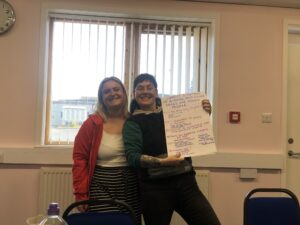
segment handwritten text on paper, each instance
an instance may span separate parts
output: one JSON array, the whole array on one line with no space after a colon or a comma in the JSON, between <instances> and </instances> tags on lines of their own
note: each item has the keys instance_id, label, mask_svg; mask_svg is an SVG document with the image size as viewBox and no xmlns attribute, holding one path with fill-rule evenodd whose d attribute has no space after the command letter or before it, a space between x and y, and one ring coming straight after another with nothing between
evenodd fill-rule
<instances>
[{"instance_id":1,"label":"handwritten text on paper","mask_svg":"<svg viewBox=\"0 0 300 225\"><path fill-rule=\"evenodd\" d=\"M216 149L213 134L208 113L202 108L202 100L207 99L206 95L203 93L197 92L199 93L192 93L166 97L162 99L163 112L164 116L167 145L168 151L168 155L173 155L180 152L182 156L191 156L211 154L216 152Z\"/></svg>"}]
</instances>

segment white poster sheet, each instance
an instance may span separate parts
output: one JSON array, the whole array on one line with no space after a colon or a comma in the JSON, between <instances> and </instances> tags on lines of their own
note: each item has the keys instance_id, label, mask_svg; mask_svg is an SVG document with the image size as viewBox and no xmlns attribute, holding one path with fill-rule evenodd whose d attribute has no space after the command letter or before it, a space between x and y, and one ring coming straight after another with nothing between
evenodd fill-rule
<instances>
[{"instance_id":1,"label":"white poster sheet","mask_svg":"<svg viewBox=\"0 0 300 225\"><path fill-rule=\"evenodd\" d=\"M180 152L183 157L204 155L216 153L216 148L212 128L210 123L209 114L202 108L202 100L207 99L206 95L200 92L194 93L184 94L166 97L162 98L162 104L165 127L168 155L173 155Z\"/></svg>"}]
</instances>

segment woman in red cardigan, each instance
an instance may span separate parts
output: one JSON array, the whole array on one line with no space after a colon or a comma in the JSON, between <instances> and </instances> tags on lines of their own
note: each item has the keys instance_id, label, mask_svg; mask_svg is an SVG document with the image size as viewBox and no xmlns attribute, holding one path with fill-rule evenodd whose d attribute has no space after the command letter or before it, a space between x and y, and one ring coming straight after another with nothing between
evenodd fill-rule
<instances>
[{"instance_id":1,"label":"woman in red cardigan","mask_svg":"<svg viewBox=\"0 0 300 225\"><path fill-rule=\"evenodd\" d=\"M128 101L125 89L121 81L115 77L108 77L103 80L99 87L97 109L94 114L90 115L82 125L75 139L73 153L73 182L74 194L77 201L89 199L114 199L123 200L133 208L136 215L137 221L141 222L141 215L138 186L136 174L133 168L128 166L125 155L122 134L123 125L128 116ZM112 211L117 210L113 207L109 206L90 206L88 210L93 211L99 210ZM79 211L87 211L87 206L80 206Z\"/></svg>"}]
</instances>

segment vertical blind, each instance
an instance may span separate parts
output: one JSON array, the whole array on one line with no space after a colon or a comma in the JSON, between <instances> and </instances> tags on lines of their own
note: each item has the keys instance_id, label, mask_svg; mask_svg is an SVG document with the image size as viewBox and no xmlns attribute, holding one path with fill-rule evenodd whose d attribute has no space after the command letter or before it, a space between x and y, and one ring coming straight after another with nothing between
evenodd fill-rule
<instances>
[{"instance_id":1,"label":"vertical blind","mask_svg":"<svg viewBox=\"0 0 300 225\"><path fill-rule=\"evenodd\" d=\"M132 81L138 73L151 73L157 78L159 95L164 96L199 91L207 92L207 77L208 33L209 25L199 23L132 19L128 18L96 17L77 15L51 14L50 16L48 79L46 135L46 144L67 144L72 143L79 128L88 115L94 111L96 101L98 86L102 79L108 76L116 76L123 81L128 92L132 92Z\"/></svg>"},{"instance_id":2,"label":"vertical blind","mask_svg":"<svg viewBox=\"0 0 300 225\"><path fill-rule=\"evenodd\" d=\"M138 23L136 24L140 40L140 47L137 51L139 62L139 68L138 73L150 73L156 76L159 85L159 92L162 96L167 95L171 95L199 91L207 92L207 84L201 84L206 82L206 69L207 47L207 41L208 37L207 32L208 27L204 27L185 25L152 24L146 23ZM203 56L206 60L201 60Z\"/></svg>"}]
</instances>

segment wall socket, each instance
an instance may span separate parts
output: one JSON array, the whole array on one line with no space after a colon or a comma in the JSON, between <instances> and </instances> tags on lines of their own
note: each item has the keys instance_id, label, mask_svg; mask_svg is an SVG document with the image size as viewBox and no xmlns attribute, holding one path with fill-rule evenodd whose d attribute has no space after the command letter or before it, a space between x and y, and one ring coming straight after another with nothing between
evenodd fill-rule
<instances>
[{"instance_id":1,"label":"wall socket","mask_svg":"<svg viewBox=\"0 0 300 225\"><path fill-rule=\"evenodd\" d=\"M262 113L261 115L261 119L262 123L272 123L272 113Z\"/></svg>"},{"instance_id":2,"label":"wall socket","mask_svg":"<svg viewBox=\"0 0 300 225\"><path fill-rule=\"evenodd\" d=\"M257 177L257 169L255 168L241 168L240 171L240 179L256 179Z\"/></svg>"}]
</instances>

